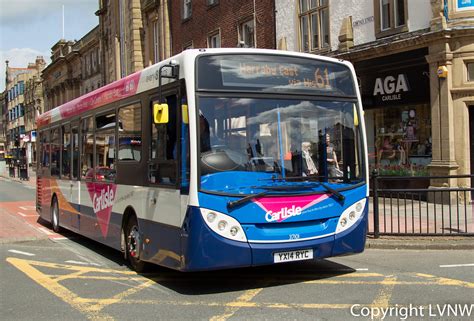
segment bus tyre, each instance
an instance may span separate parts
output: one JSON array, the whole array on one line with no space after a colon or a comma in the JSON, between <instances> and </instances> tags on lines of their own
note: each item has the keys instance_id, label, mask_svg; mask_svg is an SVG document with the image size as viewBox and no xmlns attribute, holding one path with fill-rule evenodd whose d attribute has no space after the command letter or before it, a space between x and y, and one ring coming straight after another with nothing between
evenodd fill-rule
<instances>
[{"instance_id":1,"label":"bus tyre","mask_svg":"<svg viewBox=\"0 0 474 321\"><path fill-rule=\"evenodd\" d=\"M58 203L56 198L54 197L52 202L51 211L51 220L52 228L54 232L58 233L60 232L59 217L59 208Z\"/></svg>"},{"instance_id":2,"label":"bus tyre","mask_svg":"<svg viewBox=\"0 0 474 321\"><path fill-rule=\"evenodd\" d=\"M126 251L126 255L131 266L136 272L141 272L145 271L146 267L146 263L140 260L140 256L142 247L141 237L137 220L136 216L131 216L128 221L126 227L125 231Z\"/></svg>"}]
</instances>

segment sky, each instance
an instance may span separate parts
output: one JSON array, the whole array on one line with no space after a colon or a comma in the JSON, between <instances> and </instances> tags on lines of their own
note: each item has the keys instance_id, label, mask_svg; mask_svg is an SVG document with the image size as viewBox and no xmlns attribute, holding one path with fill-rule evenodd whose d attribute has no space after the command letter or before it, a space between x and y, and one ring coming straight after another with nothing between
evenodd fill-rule
<instances>
[{"instance_id":1,"label":"sky","mask_svg":"<svg viewBox=\"0 0 474 321\"><path fill-rule=\"evenodd\" d=\"M63 37L62 18L62 9L64 4L64 39L69 40L79 40L100 23L95 13L98 9L99 0L0 0L0 93L5 89L5 61L9 60L9 67L25 68L30 62L34 63L37 56L43 56L47 63L51 63L51 47Z\"/></svg>"}]
</instances>

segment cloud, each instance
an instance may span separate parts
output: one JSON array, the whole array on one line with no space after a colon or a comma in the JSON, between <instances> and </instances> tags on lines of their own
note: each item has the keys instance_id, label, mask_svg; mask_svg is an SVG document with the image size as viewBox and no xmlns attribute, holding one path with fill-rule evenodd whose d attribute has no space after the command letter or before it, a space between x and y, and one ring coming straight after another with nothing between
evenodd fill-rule
<instances>
[{"instance_id":1,"label":"cloud","mask_svg":"<svg viewBox=\"0 0 474 321\"><path fill-rule=\"evenodd\" d=\"M37 56L43 56L47 63L50 63L50 52L41 52L37 50L29 48L15 48L5 51L0 51L0 93L5 89L5 76L6 66L5 61L8 60L9 62L9 66L15 68L26 68L28 65L28 63L34 63Z\"/></svg>"}]
</instances>

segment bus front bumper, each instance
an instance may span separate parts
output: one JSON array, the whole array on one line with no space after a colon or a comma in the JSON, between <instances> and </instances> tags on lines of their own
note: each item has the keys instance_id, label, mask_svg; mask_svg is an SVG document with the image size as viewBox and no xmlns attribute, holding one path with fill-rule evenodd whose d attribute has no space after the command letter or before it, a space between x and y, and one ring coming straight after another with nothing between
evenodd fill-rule
<instances>
[{"instance_id":1,"label":"bus front bumper","mask_svg":"<svg viewBox=\"0 0 474 321\"><path fill-rule=\"evenodd\" d=\"M275 253L312 249L312 259L319 259L334 256L358 253L364 251L367 228L367 210L357 223L347 230L341 233L306 241L297 241L286 243L256 243L238 242L221 237L208 228L197 208L190 208L186 224L188 232L182 240L183 248L183 258L180 270L186 271L212 270L275 264Z\"/></svg>"}]
</instances>

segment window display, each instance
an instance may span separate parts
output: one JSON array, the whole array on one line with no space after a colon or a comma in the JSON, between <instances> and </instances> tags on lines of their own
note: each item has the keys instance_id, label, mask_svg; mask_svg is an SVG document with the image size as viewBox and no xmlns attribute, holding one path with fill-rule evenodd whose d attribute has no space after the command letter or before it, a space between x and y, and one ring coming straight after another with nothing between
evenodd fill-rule
<instances>
[{"instance_id":1,"label":"window display","mask_svg":"<svg viewBox=\"0 0 474 321\"><path fill-rule=\"evenodd\" d=\"M380 108L367 111L366 115L367 121L367 130L369 138L369 152L371 155L371 168L378 168L380 173L385 175L389 173L392 175L423 175L427 174L426 166L431 162L431 120L430 105L421 105L407 106L384 108ZM372 133L374 137L370 137Z\"/></svg>"}]
</instances>

